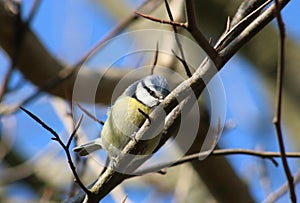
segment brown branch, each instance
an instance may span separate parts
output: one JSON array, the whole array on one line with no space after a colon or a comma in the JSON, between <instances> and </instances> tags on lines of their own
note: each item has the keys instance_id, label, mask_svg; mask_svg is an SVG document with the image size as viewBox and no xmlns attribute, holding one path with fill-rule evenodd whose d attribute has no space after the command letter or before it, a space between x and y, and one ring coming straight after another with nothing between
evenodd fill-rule
<instances>
[{"instance_id":1,"label":"brown branch","mask_svg":"<svg viewBox=\"0 0 300 203\"><path fill-rule=\"evenodd\" d=\"M287 161L283 136L281 125L281 121L282 101L283 79L284 79L284 71L285 65L284 67L285 51L285 29L283 20L281 14L278 0L275 0L276 10L276 17L279 30L279 38L280 42L279 47L279 55L277 67L277 87L275 111L273 122L275 126L278 143L281 155L281 159L287 180L289 185L290 193L290 197L292 202L295 203L297 202L297 198L296 196L294 182L292 174L290 170L289 165Z\"/></svg>"},{"instance_id":2,"label":"brown branch","mask_svg":"<svg viewBox=\"0 0 300 203\"><path fill-rule=\"evenodd\" d=\"M159 45L157 41L156 45L156 49L153 62L152 65L150 73L150 75L153 75L155 67L157 64L159 52Z\"/></svg>"},{"instance_id":3,"label":"brown branch","mask_svg":"<svg viewBox=\"0 0 300 203\"><path fill-rule=\"evenodd\" d=\"M230 27L232 27L239 23L242 20L246 18L246 16L247 16L252 13L264 4L269 2L270 4L270 0L253 0L247 1L249 0L243 0L238 9L234 15L230 23ZM252 20L254 20L259 14L260 13L256 13L256 15L252 16Z\"/></svg>"},{"instance_id":4,"label":"brown branch","mask_svg":"<svg viewBox=\"0 0 300 203\"><path fill-rule=\"evenodd\" d=\"M256 35L263 28L272 20L273 20L276 15L276 6L273 4L265 10L254 20L235 38L232 42L219 52L221 59L222 57L222 62L227 62L237 51L241 49L242 46ZM280 0L279 3L279 8L281 9L287 5L290 1L291 0ZM218 64L217 67L218 69Z\"/></svg>"},{"instance_id":5,"label":"brown branch","mask_svg":"<svg viewBox=\"0 0 300 203\"><path fill-rule=\"evenodd\" d=\"M206 53L209 57L212 61L213 59L214 64L219 64L221 60L217 52L211 45L202 33L198 26L197 22L196 21L196 13L194 3L196 2L191 0L186 0L186 10L188 22L188 29L200 46Z\"/></svg>"},{"instance_id":6,"label":"brown branch","mask_svg":"<svg viewBox=\"0 0 300 203\"><path fill-rule=\"evenodd\" d=\"M174 50L171 50L173 54L182 64L185 70L187 76L190 77L192 76L192 74L185 60L181 58L176 54Z\"/></svg>"},{"instance_id":7,"label":"brown branch","mask_svg":"<svg viewBox=\"0 0 300 203\"><path fill-rule=\"evenodd\" d=\"M192 1L186 1L188 23L183 23L174 21L168 2L165 0L165 3L168 15L169 15L170 21L165 20L157 18L137 12L135 13L138 15L146 19L159 23L172 25L175 32L176 34L176 27L180 27L185 29L189 31L193 36L201 47L214 62L215 63L219 63L220 57L219 59L217 51L213 48L209 42L204 36L198 27L198 26L195 19L195 12L194 8L193 3Z\"/></svg>"},{"instance_id":8,"label":"brown branch","mask_svg":"<svg viewBox=\"0 0 300 203\"><path fill-rule=\"evenodd\" d=\"M84 173L87 168L87 159L81 159L79 154L75 152L74 157L74 163L77 167L77 172L80 177L82 177ZM71 95L67 94L70 92L68 91L66 91L66 97L68 102L68 106L69 108L66 113L72 119L73 123L73 133L80 126L73 122L75 122L74 115L72 111L73 104ZM68 193L68 196L69 198L75 195L78 190L78 185L74 180L72 184ZM78 144L78 136L73 136L73 138L72 139L76 147ZM80 186L79 187L80 189Z\"/></svg>"},{"instance_id":9,"label":"brown branch","mask_svg":"<svg viewBox=\"0 0 300 203\"><path fill-rule=\"evenodd\" d=\"M101 120L97 118L93 115L86 109L81 105L78 103L77 102L78 107L89 117L95 121L102 125L104 125L104 122Z\"/></svg>"},{"instance_id":10,"label":"brown branch","mask_svg":"<svg viewBox=\"0 0 300 203\"><path fill-rule=\"evenodd\" d=\"M153 17L142 13L136 12L135 11L136 15L137 15L149 20L160 23L165 24L166 24L179 27L186 29L188 29L187 23L183 23L174 21L169 21L158 18Z\"/></svg>"},{"instance_id":11,"label":"brown branch","mask_svg":"<svg viewBox=\"0 0 300 203\"><path fill-rule=\"evenodd\" d=\"M183 66L188 77L191 77L192 74L189 69L185 59L184 54L181 43L180 42L177 35L178 33L176 27L180 27L188 30L188 28L187 23L183 23L175 22L171 13L169 6L169 5L166 0L165 3L167 8L169 17L172 20L168 21L159 18L151 17L151 16L136 12L136 14L144 18L152 21L157 22L164 24L172 25L175 35L176 42L180 51L181 56L183 57L182 59L172 50L173 53L177 59L179 59Z\"/></svg>"},{"instance_id":12,"label":"brown branch","mask_svg":"<svg viewBox=\"0 0 300 203\"><path fill-rule=\"evenodd\" d=\"M68 140L67 144L64 144L59 135L50 127L46 124L44 122L31 112L26 109L22 107L19 108L26 113L28 115L34 120L38 123L45 129L53 135L54 137L50 138L53 140L58 142L63 149L65 151L70 168L76 180L76 181L83 191L88 195L92 194L91 193L85 186L81 180L76 170L76 168L72 160L72 158L69 150L72 140L74 137L81 123L83 116L81 116L79 120L75 126L74 130L70 136L69 140Z\"/></svg>"},{"instance_id":13,"label":"brown branch","mask_svg":"<svg viewBox=\"0 0 300 203\"><path fill-rule=\"evenodd\" d=\"M216 50L220 50L226 46L242 32L247 26L253 22L254 18L258 16L261 11L270 3L273 1L271 0L269 0L265 2L257 8L251 12L248 10L244 11L245 12L250 12L248 13L242 14L243 18L238 21L237 20L238 16L236 19L237 22L230 22L230 25L227 24L226 29L224 33L220 38L214 47L215 47ZM242 12L242 11L238 11L238 12Z\"/></svg>"},{"instance_id":14,"label":"brown branch","mask_svg":"<svg viewBox=\"0 0 300 203\"><path fill-rule=\"evenodd\" d=\"M212 153L206 158L211 158L215 156L239 155L248 155L270 160L277 168L278 164L277 161L273 158L280 158L281 156L280 152L265 152L253 150L245 149L219 149L212 151ZM205 152L201 152L203 153L196 153L189 155L185 156L179 160L175 162L162 163L162 164L151 167L143 170L137 171L137 174L142 175L150 173L156 172L163 169L172 167L189 162L194 161L199 161L199 157L201 157L207 153ZM294 152L288 152L287 154L286 152L286 156L290 158L300 158L300 153Z\"/></svg>"},{"instance_id":15,"label":"brown branch","mask_svg":"<svg viewBox=\"0 0 300 203\"><path fill-rule=\"evenodd\" d=\"M181 63L182 63L186 73L189 78L190 76L191 78L192 74L189 69L187 62L186 62L184 53L181 42L180 41L178 35L177 26L173 25L172 26L174 32L174 36L176 41L177 46L178 46L181 57L182 58ZM174 22L174 19L169 5L168 0L164 0L166 9L169 17L170 21Z\"/></svg>"}]
</instances>

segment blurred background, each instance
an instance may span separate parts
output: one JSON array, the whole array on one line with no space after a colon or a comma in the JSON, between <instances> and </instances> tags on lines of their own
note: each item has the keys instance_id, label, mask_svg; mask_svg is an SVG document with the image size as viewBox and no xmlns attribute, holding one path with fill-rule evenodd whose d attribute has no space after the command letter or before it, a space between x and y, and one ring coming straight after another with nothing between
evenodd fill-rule
<instances>
[{"instance_id":1,"label":"blurred background","mask_svg":"<svg viewBox=\"0 0 300 203\"><path fill-rule=\"evenodd\" d=\"M0 148L0 202L58 202L66 198L74 192L72 175L61 147L51 139L51 135L26 115L18 110L12 113L4 112L9 107L19 103L35 92L37 88L28 75L24 76L23 68L11 70L6 92L1 99ZM225 66L220 73L225 90L227 111L225 129L219 141L219 148L231 148L254 149L260 151L278 151L278 145L274 126L272 122L274 107L278 38L276 22L274 21L242 48ZM94 0L42 0L30 25L31 30L54 59L65 66L74 64L121 21L127 17L145 1L138 0L110 1ZM214 202L220 201L206 181L190 164L184 164L168 170L167 176L152 174L126 181L105 198L103 202L120 202L128 195L126 202ZM300 129L300 83L298 70L300 47L300 25L299 18L300 2L293 0L284 8L282 13L286 28L287 39L286 44L286 72L284 80L283 113L283 129L286 151L299 151L300 145L299 135ZM285 183L286 179L280 159L276 159L280 165L276 168L271 161L244 155L234 155L224 158L231 164L233 172L236 173L241 183L246 184L252 197L249 202L261 202ZM69 114L70 106L68 101L48 93L42 93L35 99L23 105L50 126L66 140L73 127L73 121ZM215 42L224 30L227 16L233 16L242 1L199 1L199 25L209 39ZM2 87L10 70L11 58L7 53L4 35L0 34L0 67L0 83ZM85 159L77 162L81 166L85 165L89 166L82 173L84 183L88 185L96 178L99 171L98 165L93 160ZM152 57L138 58L132 60L122 60L115 64L121 69L128 67L135 67L143 63L151 63ZM140 19L122 32L145 28L164 27L155 23ZM90 120L83 123L88 131L87 139L94 139L99 134L99 127ZM35 0L22 0L21 5L21 16L23 20L27 18ZM163 5L158 5L150 15L160 18L168 19ZM299 159L288 159L292 173L299 173ZM108 104L101 104L97 110L97 115L104 120ZM108 62L104 56L91 65L90 69L97 69ZM287 192L275 202L289 202L289 195ZM227 176L220 163L215 169L221 175ZM128 42L116 45L115 49L126 49ZM0 20L2 29L6 30L5 23ZM177 10L177 4L172 2L172 9ZM296 191L300 195L300 187L296 185ZM2 6L10 1L1 0ZM45 67L41 65L39 71L43 72ZM217 181L212 184L217 186L221 184ZM233 197L239 191L232 191Z\"/></svg>"}]
</instances>

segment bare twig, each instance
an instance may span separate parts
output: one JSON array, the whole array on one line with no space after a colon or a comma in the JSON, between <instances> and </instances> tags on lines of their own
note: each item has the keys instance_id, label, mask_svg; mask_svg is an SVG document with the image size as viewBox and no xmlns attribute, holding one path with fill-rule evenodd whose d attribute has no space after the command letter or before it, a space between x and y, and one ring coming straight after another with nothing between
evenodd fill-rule
<instances>
[{"instance_id":1,"label":"bare twig","mask_svg":"<svg viewBox=\"0 0 300 203\"><path fill-rule=\"evenodd\" d=\"M251 12L250 11L252 10L243 11L247 13L235 18L235 22L230 22L230 24L228 24L229 22L228 20L227 23L226 29L224 33L220 38L214 47L215 47L216 50L219 50L225 47L243 31L247 26L253 22L254 17L258 16L261 11L270 3L272 2L272 0L268 0L262 4L257 8ZM243 18L239 18L243 16ZM236 20L239 19L238 21Z\"/></svg>"},{"instance_id":2,"label":"bare twig","mask_svg":"<svg viewBox=\"0 0 300 203\"><path fill-rule=\"evenodd\" d=\"M190 77L192 76L192 73L191 73L189 68L185 60L181 58L176 54L174 50L171 50L174 55L182 64L185 70L187 76Z\"/></svg>"},{"instance_id":3,"label":"bare twig","mask_svg":"<svg viewBox=\"0 0 300 203\"><path fill-rule=\"evenodd\" d=\"M159 52L159 45L157 41L156 46L156 51L154 56L154 60L152 65L150 75L153 75L155 67L157 64Z\"/></svg>"},{"instance_id":4,"label":"bare twig","mask_svg":"<svg viewBox=\"0 0 300 203\"><path fill-rule=\"evenodd\" d=\"M244 149L219 149L212 151L212 152L208 158L211 158L215 156L239 155L248 155L270 160L277 168L278 164L277 161L273 158L280 158L281 154L278 152L266 152L254 150ZM168 167L168 168L176 166L185 163L193 161L199 161L199 157L200 157L206 154L206 152L200 152L202 153L197 153L185 156L179 160L175 162L162 163L162 164L154 166L153 167L144 169L137 172L139 174L144 174L156 172L160 170ZM286 156L290 158L300 158L300 153L294 152L290 152L285 154L287 155Z\"/></svg>"},{"instance_id":5,"label":"bare twig","mask_svg":"<svg viewBox=\"0 0 300 203\"><path fill-rule=\"evenodd\" d=\"M83 116L81 116L79 120L75 126L74 130L70 136L69 140L68 140L67 144L64 144L59 135L50 127L46 124L40 119L35 115L26 109L22 107L19 108L22 110L49 132L54 136L50 139L57 141L61 146L65 152L67 157L68 162L72 172L78 184L87 195L88 195L91 193L85 186L82 182L76 170L76 168L72 160L72 158L69 150L72 140L76 133L81 123Z\"/></svg>"},{"instance_id":6,"label":"bare twig","mask_svg":"<svg viewBox=\"0 0 300 203\"><path fill-rule=\"evenodd\" d=\"M267 0L243 0L238 9L232 19L230 25L230 27L232 27L239 23L242 19L243 20L250 14L262 5L268 2L269 0L265 1ZM259 13L255 13L257 14L252 16L252 20L259 15Z\"/></svg>"},{"instance_id":7,"label":"bare twig","mask_svg":"<svg viewBox=\"0 0 300 203\"><path fill-rule=\"evenodd\" d=\"M104 122L101 120L97 118L93 115L81 105L78 103L77 102L78 107L88 116L95 121L102 125L104 125Z\"/></svg>"},{"instance_id":8,"label":"bare twig","mask_svg":"<svg viewBox=\"0 0 300 203\"><path fill-rule=\"evenodd\" d=\"M186 29L188 29L188 27L187 23L183 23L174 21L169 21L158 18L156 18L152 16L147 15L142 13L136 12L136 15L140 16L146 19L156 22L164 24L166 24L179 27Z\"/></svg>"},{"instance_id":9,"label":"bare twig","mask_svg":"<svg viewBox=\"0 0 300 203\"><path fill-rule=\"evenodd\" d=\"M193 76L192 75L190 71L187 63L185 59L184 51L183 50L182 45L178 37L178 33L176 25L172 25L173 29L176 42L179 49L179 50L181 57L182 60L180 60L184 67L187 75L189 77ZM174 19L169 5L168 0L164 0L166 9L169 17L170 19L170 21L174 22Z\"/></svg>"},{"instance_id":10,"label":"bare twig","mask_svg":"<svg viewBox=\"0 0 300 203\"><path fill-rule=\"evenodd\" d=\"M281 156L281 159L283 166L287 179L289 185L290 193L290 197L292 202L295 203L297 202L297 198L296 196L294 183L292 174L289 167L286 156L285 148L282 131L281 126L282 97L283 83L284 74L285 44L285 29L283 20L280 11L279 4L278 0L275 0L276 10L276 17L279 29L279 37L280 42L279 49L279 54L277 70L277 88L276 99L275 112L273 120L274 126L275 124L277 138Z\"/></svg>"},{"instance_id":11,"label":"bare twig","mask_svg":"<svg viewBox=\"0 0 300 203\"><path fill-rule=\"evenodd\" d=\"M186 7L188 11L187 13L188 21L183 23L174 21L168 2L165 0L165 3L168 15L169 15L170 21L165 20L157 18L137 12L135 13L138 15L146 19L156 22L164 24L168 24L173 26L173 29L177 34L176 27L180 27L185 29L191 32L191 33L197 41L198 43L201 47L214 62L215 63L219 63L220 57L219 59L217 51L210 45L210 44L206 39L198 27L196 22L195 20L195 16L193 2L189 1L186 1ZM184 57L181 53L183 59L185 58ZM179 48L180 50L180 45Z\"/></svg>"},{"instance_id":12,"label":"bare twig","mask_svg":"<svg viewBox=\"0 0 300 203\"><path fill-rule=\"evenodd\" d=\"M153 17L140 13L136 12L136 14L144 18L152 21L170 25L172 25L175 35L176 42L180 52L182 58L181 58L172 50L173 53L177 59L179 59L183 66L188 77L191 77L192 73L190 71L185 59L184 58L184 54L181 43L180 42L177 35L177 28L175 27L180 27L186 29L188 29L187 23L183 23L175 22L172 15L171 11L169 7L169 5L166 0L165 3L167 8L169 17L172 20L168 21L158 18Z\"/></svg>"},{"instance_id":13,"label":"bare twig","mask_svg":"<svg viewBox=\"0 0 300 203\"><path fill-rule=\"evenodd\" d=\"M204 50L211 60L213 60L214 64L217 64L221 62L221 59L218 54L216 50L212 47L208 41L202 33L198 26L197 22L196 21L196 13L194 4L195 2L190 0L186 0L186 5L188 24L188 29L191 33L195 39L201 47Z\"/></svg>"},{"instance_id":14,"label":"bare twig","mask_svg":"<svg viewBox=\"0 0 300 203\"><path fill-rule=\"evenodd\" d=\"M241 32L234 40L232 40L230 44L229 44L221 50L220 49L219 54L222 59L221 64L224 62L228 61L240 48L254 36L272 20L273 20L276 15L276 7L273 3L265 10L254 20L244 29ZM281 9L285 7L290 1L291 0L279 0L279 8ZM217 64L216 66L218 68L219 68Z\"/></svg>"},{"instance_id":15,"label":"bare twig","mask_svg":"<svg viewBox=\"0 0 300 203\"><path fill-rule=\"evenodd\" d=\"M81 159L79 154L77 153L74 154L75 158L74 162L78 169L77 170L79 175L81 176L83 175L87 165L86 164L87 159ZM69 109L67 113L71 118L73 122L73 130L74 132L77 128L77 126L74 122L74 115L72 111L72 105L71 95L67 94L70 92L66 91L66 97L68 101L69 105ZM75 181L71 186L70 191L68 197L71 197L75 195L78 188L78 186ZM79 137L75 136L73 138L75 146L79 145L78 144L78 138Z\"/></svg>"}]
</instances>

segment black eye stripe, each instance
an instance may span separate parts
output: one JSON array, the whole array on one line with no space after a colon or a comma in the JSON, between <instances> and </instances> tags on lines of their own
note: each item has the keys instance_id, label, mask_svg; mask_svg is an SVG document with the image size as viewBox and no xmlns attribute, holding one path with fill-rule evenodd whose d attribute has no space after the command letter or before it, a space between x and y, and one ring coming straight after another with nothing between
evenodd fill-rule
<instances>
[{"instance_id":1,"label":"black eye stripe","mask_svg":"<svg viewBox=\"0 0 300 203\"><path fill-rule=\"evenodd\" d=\"M144 81L142 81L142 85L144 89L145 88L148 93L153 97L159 99L159 98L156 94L156 92L152 90L147 86L146 85Z\"/></svg>"}]
</instances>

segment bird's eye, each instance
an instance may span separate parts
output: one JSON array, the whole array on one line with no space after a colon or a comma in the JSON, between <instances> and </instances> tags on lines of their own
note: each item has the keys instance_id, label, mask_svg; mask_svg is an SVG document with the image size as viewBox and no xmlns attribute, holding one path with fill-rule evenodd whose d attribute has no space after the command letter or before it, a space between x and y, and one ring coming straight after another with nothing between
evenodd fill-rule
<instances>
[{"instance_id":1,"label":"bird's eye","mask_svg":"<svg viewBox=\"0 0 300 203\"><path fill-rule=\"evenodd\" d=\"M154 97L156 97L156 95L154 91L153 90L149 90L149 94Z\"/></svg>"},{"instance_id":2,"label":"bird's eye","mask_svg":"<svg viewBox=\"0 0 300 203\"><path fill-rule=\"evenodd\" d=\"M157 96L155 92L156 91L151 90L148 86L145 85L144 87L147 91L152 97L157 98Z\"/></svg>"}]
</instances>

